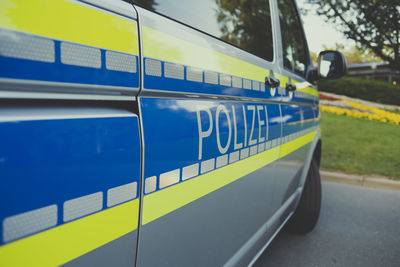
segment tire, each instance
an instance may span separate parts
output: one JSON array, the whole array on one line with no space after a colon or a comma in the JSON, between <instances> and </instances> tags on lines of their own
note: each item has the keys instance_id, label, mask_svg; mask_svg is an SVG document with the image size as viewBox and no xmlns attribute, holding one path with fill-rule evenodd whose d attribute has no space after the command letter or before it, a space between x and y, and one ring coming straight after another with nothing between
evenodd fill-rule
<instances>
[{"instance_id":1,"label":"tire","mask_svg":"<svg viewBox=\"0 0 400 267\"><path fill-rule=\"evenodd\" d=\"M321 182L318 164L316 159L313 158L308 172L307 177L301 197L298 205L293 215L286 225L286 230L291 233L298 234L304 234L309 232L314 229L319 217L321 204Z\"/></svg>"}]
</instances>

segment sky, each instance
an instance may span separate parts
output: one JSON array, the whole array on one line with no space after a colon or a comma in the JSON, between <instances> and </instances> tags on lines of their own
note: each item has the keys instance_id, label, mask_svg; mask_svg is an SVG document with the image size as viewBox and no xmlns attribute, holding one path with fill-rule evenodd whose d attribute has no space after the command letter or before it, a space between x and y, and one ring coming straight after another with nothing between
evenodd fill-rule
<instances>
[{"instance_id":1,"label":"sky","mask_svg":"<svg viewBox=\"0 0 400 267\"><path fill-rule=\"evenodd\" d=\"M301 9L305 9L309 11L307 15L301 15L304 24L304 28L310 51L318 54L319 52L323 50L323 44L330 48L334 48L336 43L343 44L347 49L355 45L351 40L346 39L341 33L337 31L333 25L326 23L322 17L315 14L312 9L316 8L308 4L304 4L307 2L304 0L296 0L299 8Z\"/></svg>"}]
</instances>

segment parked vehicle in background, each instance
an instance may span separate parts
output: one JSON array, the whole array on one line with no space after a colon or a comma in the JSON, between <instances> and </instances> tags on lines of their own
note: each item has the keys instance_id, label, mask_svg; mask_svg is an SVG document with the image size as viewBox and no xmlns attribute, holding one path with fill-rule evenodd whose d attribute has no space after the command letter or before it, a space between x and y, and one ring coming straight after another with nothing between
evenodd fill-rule
<instances>
[{"instance_id":1,"label":"parked vehicle in background","mask_svg":"<svg viewBox=\"0 0 400 267\"><path fill-rule=\"evenodd\" d=\"M321 152L320 119L317 88L312 84L316 79L340 77L345 71L345 60L340 53L331 50L320 53L319 70L313 69L298 11L293 0L203 1L151 1L61 0L45 1L2 0L0 17L0 222L0 266L161 266L211 266L252 264L286 222L290 232L302 233L312 230L318 219L321 195L319 169Z\"/></svg>"}]
</instances>

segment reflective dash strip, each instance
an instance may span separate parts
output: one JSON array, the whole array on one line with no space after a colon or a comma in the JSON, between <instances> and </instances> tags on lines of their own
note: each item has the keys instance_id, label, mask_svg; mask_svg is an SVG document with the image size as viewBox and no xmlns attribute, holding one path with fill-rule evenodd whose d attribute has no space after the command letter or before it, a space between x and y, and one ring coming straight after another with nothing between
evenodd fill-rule
<instances>
[{"instance_id":1,"label":"reflective dash strip","mask_svg":"<svg viewBox=\"0 0 400 267\"><path fill-rule=\"evenodd\" d=\"M63 225L17 241L0 247L0 266L59 266L120 237L136 229L138 224L139 200L134 200Z\"/></svg>"},{"instance_id":2,"label":"reflective dash strip","mask_svg":"<svg viewBox=\"0 0 400 267\"><path fill-rule=\"evenodd\" d=\"M269 75L269 70L257 66L249 63L213 50L175 37L170 35L142 25L143 35L143 43L144 57L190 66L206 70L218 72L254 80L263 82L265 81L265 77Z\"/></svg>"},{"instance_id":3,"label":"reflective dash strip","mask_svg":"<svg viewBox=\"0 0 400 267\"><path fill-rule=\"evenodd\" d=\"M221 77L225 77L224 74L227 74L243 78L243 84L243 88L248 89L255 88L257 84L252 85L250 79L254 83L260 82L264 83L265 77L269 75L269 70L260 67L216 51L178 38L142 25L143 35L143 41L144 57L194 67L204 71L205 78L205 82L218 84L218 80L214 82L207 80L209 72L217 72L221 73ZM300 83L296 81L291 81L298 86L297 91L309 95L318 96L318 91L310 87L309 82ZM278 74L274 75L281 80L281 85L284 87L288 81L288 77ZM227 86L231 86L231 81L222 79L221 84ZM188 71L187 80L193 80L192 74ZM161 64L156 61L159 66L158 76L161 76ZM232 84L233 87L238 87L234 81ZM195 80L201 82L201 77Z\"/></svg>"},{"instance_id":4,"label":"reflective dash strip","mask_svg":"<svg viewBox=\"0 0 400 267\"><path fill-rule=\"evenodd\" d=\"M68 41L115 51L138 55L138 43L137 24L132 20L123 18L118 16L114 16L104 12L78 4L63 0L37 0L33 1L19 0L2 0L0 12L0 27L32 34L43 36L50 38Z\"/></svg>"},{"instance_id":5,"label":"reflective dash strip","mask_svg":"<svg viewBox=\"0 0 400 267\"><path fill-rule=\"evenodd\" d=\"M191 202L241 178L261 168L311 142L314 138L318 130L315 130L300 137L287 142L281 145L236 162L226 166L204 174L197 177L153 193L144 196L143 207L143 214L142 223L143 225L153 221Z\"/></svg>"}]
</instances>

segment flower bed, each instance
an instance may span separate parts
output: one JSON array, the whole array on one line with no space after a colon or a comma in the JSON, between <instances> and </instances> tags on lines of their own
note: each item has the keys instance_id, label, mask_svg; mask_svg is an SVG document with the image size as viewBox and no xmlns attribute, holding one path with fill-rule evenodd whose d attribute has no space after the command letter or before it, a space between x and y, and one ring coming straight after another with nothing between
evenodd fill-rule
<instances>
[{"instance_id":1,"label":"flower bed","mask_svg":"<svg viewBox=\"0 0 400 267\"><path fill-rule=\"evenodd\" d=\"M340 115L344 115L353 117L358 118L364 118L370 120L376 120L385 123L389 123L399 125L400 123L400 114L395 113L374 107L369 106L345 99L342 99L325 95L322 93L320 93L320 107L321 111L327 112Z\"/></svg>"}]
</instances>

